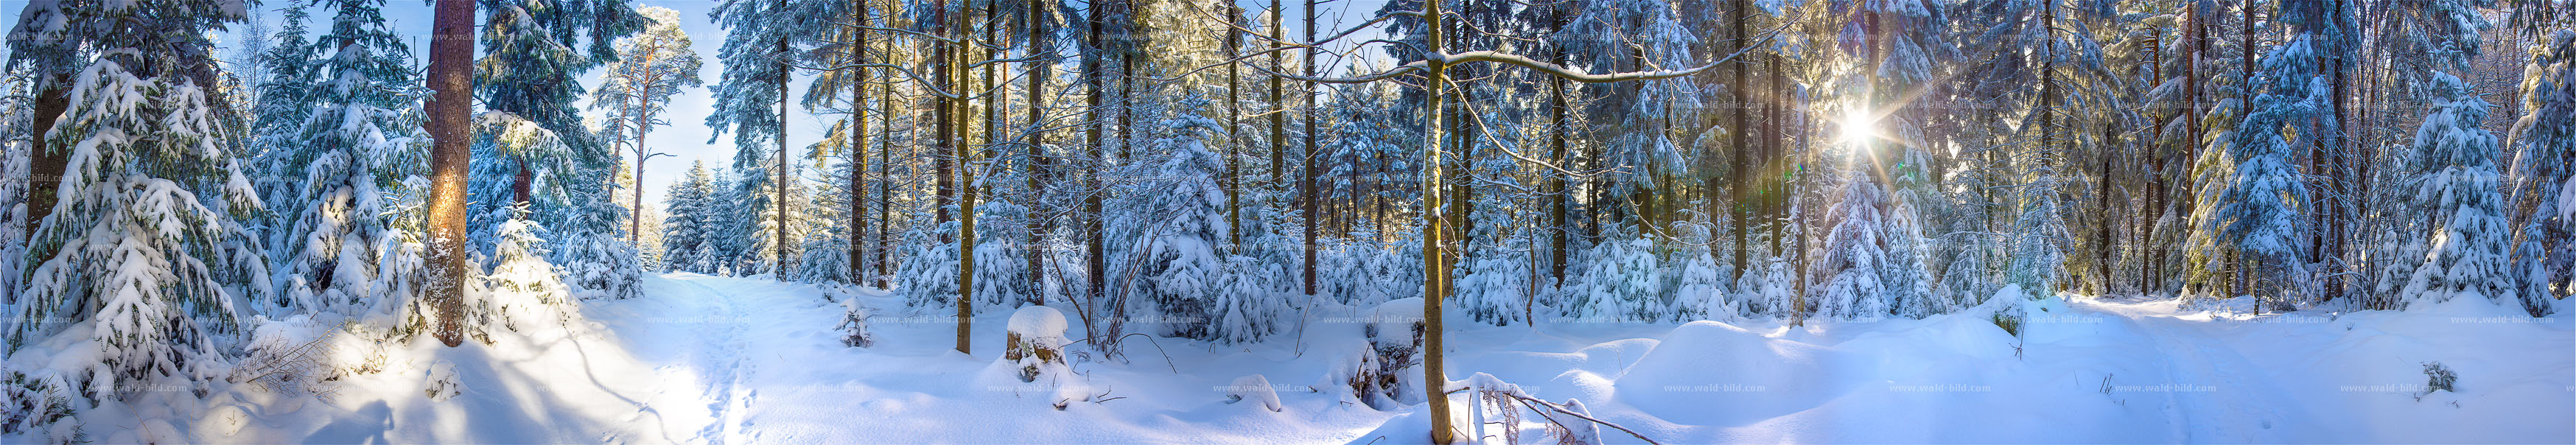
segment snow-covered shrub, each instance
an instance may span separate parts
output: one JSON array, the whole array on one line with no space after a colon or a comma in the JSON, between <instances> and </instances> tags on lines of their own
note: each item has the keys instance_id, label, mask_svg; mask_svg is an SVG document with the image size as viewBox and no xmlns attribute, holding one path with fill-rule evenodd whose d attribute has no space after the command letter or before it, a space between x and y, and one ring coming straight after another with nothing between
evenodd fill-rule
<instances>
[{"instance_id":1,"label":"snow-covered shrub","mask_svg":"<svg viewBox=\"0 0 2576 445\"><path fill-rule=\"evenodd\" d=\"M633 248L620 240L598 236L574 236L559 242L552 258L559 261L562 279L572 294L580 299L623 299L639 296L642 265Z\"/></svg>"},{"instance_id":2,"label":"snow-covered shrub","mask_svg":"<svg viewBox=\"0 0 2576 445\"><path fill-rule=\"evenodd\" d=\"M893 290L911 309L922 310L948 307L958 294L957 269L957 250L954 243L938 241L953 235L958 226L954 221L937 224L936 233L931 232L929 224L915 224L914 229L905 231L902 236L902 256L895 274L896 286Z\"/></svg>"},{"instance_id":3,"label":"snow-covered shrub","mask_svg":"<svg viewBox=\"0 0 2576 445\"><path fill-rule=\"evenodd\" d=\"M870 315L853 298L844 298L839 303L845 307L845 316L838 328L844 332L842 342L845 346L865 348L873 346L873 336L868 329L867 319Z\"/></svg>"},{"instance_id":4,"label":"snow-covered shrub","mask_svg":"<svg viewBox=\"0 0 2576 445\"><path fill-rule=\"evenodd\" d=\"M1001 227L1007 230L979 231L975 245L974 296L981 307L1002 308L1013 308L1038 302L1037 290L1028 273L1026 238L1009 229L1022 214L1020 207L1002 200L978 203L979 227Z\"/></svg>"},{"instance_id":5,"label":"snow-covered shrub","mask_svg":"<svg viewBox=\"0 0 2576 445\"><path fill-rule=\"evenodd\" d=\"M1453 304L1475 321L1498 326L1509 326L1512 321L1526 318L1533 290L1531 285L1532 273L1527 239L1516 237L1497 239L1479 237L1477 252L1458 262Z\"/></svg>"},{"instance_id":6,"label":"snow-covered shrub","mask_svg":"<svg viewBox=\"0 0 2576 445\"><path fill-rule=\"evenodd\" d=\"M1287 271L1253 258L1238 255L1228 257L1222 277L1217 285L1211 339L1219 342L1242 343L1256 342L1282 329L1282 317L1292 314L1285 301L1288 293L1278 283L1292 277Z\"/></svg>"},{"instance_id":7,"label":"snow-covered shrub","mask_svg":"<svg viewBox=\"0 0 2576 445\"><path fill-rule=\"evenodd\" d=\"M1614 236L1597 244L1582 254L1578 274L1564 290L1562 316L1585 322L1658 322L1673 305L1662 292L1657 273L1660 266L1652 240L1642 237Z\"/></svg>"},{"instance_id":8,"label":"snow-covered shrub","mask_svg":"<svg viewBox=\"0 0 2576 445\"><path fill-rule=\"evenodd\" d=\"M1697 320L1728 320L1738 316L1739 309L1734 290L1730 288L1732 272L1729 265L1718 262L1709 248L1715 241L1708 224L1683 224L1676 226L1681 247L1672 251L1673 258L1664 262L1670 266L1666 270L1673 301L1669 311L1677 322Z\"/></svg>"},{"instance_id":9,"label":"snow-covered shrub","mask_svg":"<svg viewBox=\"0 0 2576 445\"><path fill-rule=\"evenodd\" d=\"M1551 436L1558 438L1556 443L1568 445L1577 444L1602 444L1599 425L1582 418L1593 416L1579 399L1568 398L1562 405L1565 410L1573 414L1570 419L1562 419L1550 423L1547 428Z\"/></svg>"},{"instance_id":10,"label":"snow-covered shrub","mask_svg":"<svg viewBox=\"0 0 2576 445\"><path fill-rule=\"evenodd\" d=\"M442 402L450 399L461 392L461 383L454 363L446 360L439 360L429 366L423 391L426 397L435 402Z\"/></svg>"},{"instance_id":11,"label":"snow-covered shrub","mask_svg":"<svg viewBox=\"0 0 2576 445\"><path fill-rule=\"evenodd\" d=\"M28 375L7 367L5 361L0 361L0 435L29 435L43 438L52 443L68 443L83 442L80 424L72 418L75 404L71 392L58 377Z\"/></svg>"},{"instance_id":12,"label":"snow-covered shrub","mask_svg":"<svg viewBox=\"0 0 2576 445\"><path fill-rule=\"evenodd\" d=\"M469 288L467 293L469 318L477 321L472 329L478 338L488 342L494 327L521 332L540 326L531 323L569 324L572 314L569 307L569 288L559 280L555 266L546 261L545 241L536 234L543 229L532 222L513 218L500 228L490 271L484 278L481 293Z\"/></svg>"},{"instance_id":13,"label":"snow-covered shrub","mask_svg":"<svg viewBox=\"0 0 2576 445\"><path fill-rule=\"evenodd\" d=\"M326 400L338 390L336 382L343 374L333 366L332 360L340 352L334 342L329 327L321 325L304 314L282 320L256 319L255 327L247 347L247 355L234 365L228 381L253 385L263 390L288 396L312 395Z\"/></svg>"},{"instance_id":14,"label":"snow-covered shrub","mask_svg":"<svg viewBox=\"0 0 2576 445\"><path fill-rule=\"evenodd\" d=\"M2424 362L2423 367L2423 373L2427 375L2428 381L2423 394L2429 394L2434 391L2448 391L2457 392L2454 387L2458 377L2455 372L2439 362Z\"/></svg>"}]
</instances>

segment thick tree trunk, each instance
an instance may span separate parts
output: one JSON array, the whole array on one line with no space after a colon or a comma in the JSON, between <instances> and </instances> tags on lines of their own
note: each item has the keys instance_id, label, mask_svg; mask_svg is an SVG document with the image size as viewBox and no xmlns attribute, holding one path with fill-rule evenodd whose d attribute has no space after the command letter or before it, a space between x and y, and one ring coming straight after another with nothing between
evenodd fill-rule
<instances>
[{"instance_id":1,"label":"thick tree trunk","mask_svg":"<svg viewBox=\"0 0 2576 445\"><path fill-rule=\"evenodd\" d=\"M50 139L47 135L69 105L69 80L58 76L34 99L32 124L29 172L31 176L24 192L25 215L24 228L27 239L33 239L42 223L57 207L59 187L68 164L69 151L47 146Z\"/></svg>"},{"instance_id":2,"label":"thick tree trunk","mask_svg":"<svg viewBox=\"0 0 2576 445\"><path fill-rule=\"evenodd\" d=\"M469 115L472 104L471 62L474 43L475 6L473 0L437 0L434 11L434 36L426 81L433 92L426 105L430 119L428 127L433 140L431 186L426 207L429 218L426 257L427 280L422 297L437 315L433 334L446 346L455 347L463 343L463 287L469 270L466 260L473 252L466 242L465 184L471 161Z\"/></svg>"}]
</instances>

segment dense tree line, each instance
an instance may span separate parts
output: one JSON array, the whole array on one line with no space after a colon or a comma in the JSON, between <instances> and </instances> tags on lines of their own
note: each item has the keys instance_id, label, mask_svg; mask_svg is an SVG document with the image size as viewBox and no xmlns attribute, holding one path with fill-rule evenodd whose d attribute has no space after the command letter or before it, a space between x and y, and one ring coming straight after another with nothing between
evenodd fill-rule
<instances>
[{"instance_id":1,"label":"dense tree line","mask_svg":"<svg viewBox=\"0 0 2576 445\"><path fill-rule=\"evenodd\" d=\"M2576 25L2549 0L1908 0L1861 2L1395 0L1351 23L1322 23L1316 1L723 0L706 19L724 26L710 127L740 150L727 165L693 165L651 218L634 183L667 142L648 139L673 96L703 83L677 12L611 0L439 0L426 63L386 26L382 0L287 1L277 30L259 22L235 61L220 61L207 33L257 15L241 0L30 1L13 30L0 132L8 144L0 187L0 291L12 350L51 336L91 331L108 350L81 389L190 374L239 350L255 317L349 317L386 338L484 339L528 303L635 296L646 268L889 288L919 311L953 313L964 353L979 309L1068 304L1100 353L1114 357L1129 332L1228 342L1277 341L1320 314L1346 314L1413 297L1424 307L1428 376L1439 380L1443 306L1487 324L1912 318L2071 294L2173 296L2191 304L2264 310L2394 310L2478 298L2545 316L2576 286L2576 210ZM798 110L833 120L820 141L792 141ZM2514 92L2473 81L2501 72L2524 76Z\"/></svg>"}]
</instances>

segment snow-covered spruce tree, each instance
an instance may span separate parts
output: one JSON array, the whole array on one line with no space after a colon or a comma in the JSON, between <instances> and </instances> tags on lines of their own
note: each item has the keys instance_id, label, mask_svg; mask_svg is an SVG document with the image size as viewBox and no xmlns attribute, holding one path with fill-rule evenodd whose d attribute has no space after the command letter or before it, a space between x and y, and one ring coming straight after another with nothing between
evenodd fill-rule
<instances>
[{"instance_id":1,"label":"snow-covered spruce tree","mask_svg":"<svg viewBox=\"0 0 2576 445\"><path fill-rule=\"evenodd\" d=\"M1679 195L1673 182L1688 168L1678 146L1671 140L1672 123L1690 120L1689 111L1698 109L1698 95L1688 93L1689 80L1672 79L1586 84L1582 87L1593 115L1611 117L1592 120L1587 133L1603 142L1601 164L1616 169L1608 184L1610 197L1627 203L1610 205L1615 220L1627 217L1633 209L1637 218L1660 227L1671 210L1656 208L1661 196ZM1569 61L1596 74L1639 71L1684 64L1691 60L1690 43L1699 39L1683 26L1671 2L1660 0L1585 0L1576 7L1579 13L1551 38L1566 51Z\"/></svg>"},{"instance_id":2,"label":"snow-covered spruce tree","mask_svg":"<svg viewBox=\"0 0 2576 445\"><path fill-rule=\"evenodd\" d=\"M575 77L615 59L614 41L643 29L649 22L623 0L596 0L584 2L521 2L482 0L487 19L479 40L486 52L476 63L476 93L487 109L518 116L551 133L562 147L558 166L532 167L557 169L555 189L543 192L559 199L531 203L529 218L551 232L550 261L565 267L567 282L585 297L626 298L638 294L641 267L633 248L625 243L623 232L628 212L616 204L613 185L619 157L592 132L574 108L584 89ZM536 186L516 179L534 179L532 175L513 176L515 189L528 189Z\"/></svg>"},{"instance_id":3,"label":"snow-covered spruce tree","mask_svg":"<svg viewBox=\"0 0 2576 445\"><path fill-rule=\"evenodd\" d=\"M1892 244L1912 241L1909 234L1895 233L1892 213L1906 210L1890 199L1879 183L1865 167L1848 170L1825 218L1826 232L1813 273L1818 274L1809 307L1815 317L1836 319L1875 320L1893 313L1892 296L1911 283L1891 282L1891 278L1907 276L1899 271Z\"/></svg>"},{"instance_id":4,"label":"snow-covered spruce tree","mask_svg":"<svg viewBox=\"0 0 2576 445\"><path fill-rule=\"evenodd\" d=\"M1146 305L1139 313L1151 314L1165 322L1167 335L1206 339L1211 333L1206 319L1217 311L1213 299L1226 262L1218 250L1228 229L1225 219L1224 194L1216 182L1223 168L1219 157L1207 148L1206 139L1218 130L1216 121L1191 112L1207 108L1203 99L1193 98L1164 124L1170 133L1155 144L1155 150L1163 155L1151 181L1132 199L1142 218L1133 221L1136 236L1128 250L1137 263L1128 268L1134 275L1136 302Z\"/></svg>"},{"instance_id":5,"label":"snow-covered spruce tree","mask_svg":"<svg viewBox=\"0 0 2576 445\"><path fill-rule=\"evenodd\" d=\"M2517 214L2518 242L2514 255L2518 293L2527 312L2539 317L2553 312L2556 303L2576 289L2576 30L2560 29L2533 48L2529 65L2525 69L2522 116L2515 122L2507 138L2507 149L2517 156L2512 173L2516 206L2524 211Z\"/></svg>"},{"instance_id":6,"label":"snow-covered spruce tree","mask_svg":"<svg viewBox=\"0 0 2576 445\"><path fill-rule=\"evenodd\" d=\"M2511 235L2502 211L2501 181L2496 162L2497 146L2495 135L2479 127L2489 105L2474 95L2465 82L2445 72L2432 76L2432 92L2442 98L2415 135L2408 171L2414 179L2407 212L2431 219L2432 236L2416 238L2413 256L2399 258L2392 266L2406 275L2403 281L2382 281L2381 287L2397 286L2393 301L2376 300L2364 305L2368 309L2398 309L2457 298L2477 296L2511 302L2512 278L2506 248Z\"/></svg>"},{"instance_id":7,"label":"snow-covered spruce tree","mask_svg":"<svg viewBox=\"0 0 2576 445\"><path fill-rule=\"evenodd\" d=\"M210 93L188 74L211 67L204 29L218 29L244 12L237 4L212 0L60 5L61 25L88 29L76 35L98 50L85 58L68 91L67 108L46 137L49 146L69 151L54 211L38 225L25 254L37 263L16 303L9 340L12 348L57 334L87 337L82 347L96 348L63 365L89 399L128 398L125 388L175 379L194 383L218 377L224 338L236 333L241 302L266 294L264 248L236 219L260 210L256 192L240 170L217 119Z\"/></svg>"},{"instance_id":8,"label":"snow-covered spruce tree","mask_svg":"<svg viewBox=\"0 0 2576 445\"><path fill-rule=\"evenodd\" d=\"M1631 224L1624 224L1605 232L1604 238L1583 253L1576 263L1581 267L1562 289L1560 315L1577 322L1660 322L1672 305L1662 289L1659 260L1653 240L1642 234Z\"/></svg>"},{"instance_id":9,"label":"snow-covered spruce tree","mask_svg":"<svg viewBox=\"0 0 2576 445\"><path fill-rule=\"evenodd\" d=\"M293 202L301 207L282 209L289 234L278 285L289 300L313 303L313 309L353 313L363 309L363 300L380 296L376 271L387 225L385 187L400 187L402 168L377 164L394 153L412 150L419 131L418 124L403 112L411 108L416 86L404 61L412 53L387 24L381 13L382 0L332 0L324 4L334 15L330 32L315 41L315 51L330 51L314 65L319 82L308 94L315 106L304 126L301 141L309 155L299 182L303 190Z\"/></svg>"},{"instance_id":10,"label":"snow-covered spruce tree","mask_svg":"<svg viewBox=\"0 0 2576 445\"><path fill-rule=\"evenodd\" d=\"M316 104L312 98L316 46L309 44L306 22L310 19L306 3L299 2L283 10L284 24L269 40L268 50L256 54L250 62L268 76L251 80L257 93L251 112L250 138L244 152L252 161L246 174L251 177L263 203L274 209L301 209L302 181L313 154L304 145L305 126ZM269 246L282 249L297 244L290 242L293 211L279 211L263 216L261 233ZM309 302L281 302L276 307L309 308ZM271 252L272 258L286 258L291 252Z\"/></svg>"},{"instance_id":11,"label":"snow-covered spruce tree","mask_svg":"<svg viewBox=\"0 0 2576 445\"><path fill-rule=\"evenodd\" d=\"M713 179L701 161L692 163L690 169L666 195L664 206L668 213L663 222L662 248L666 257L664 270L708 274L714 273L715 252L710 239L714 234L711 227L713 212L718 210L719 204L711 201L714 184Z\"/></svg>"},{"instance_id":12,"label":"snow-covered spruce tree","mask_svg":"<svg viewBox=\"0 0 2576 445\"><path fill-rule=\"evenodd\" d=\"M1707 215L1698 214L1693 222L1675 225L1678 246L1669 252L1664 271L1672 299L1670 311L1678 322L1698 320L1733 320L1741 311L1732 279L1736 274L1730 265L1717 261L1710 247L1719 242Z\"/></svg>"},{"instance_id":13,"label":"snow-covered spruce tree","mask_svg":"<svg viewBox=\"0 0 2576 445\"><path fill-rule=\"evenodd\" d=\"M1514 222L1510 218L1508 196L1501 193L1484 193L1476 196L1477 208L1492 210L1473 213L1478 222L1473 225L1469 248L1473 253L1465 256L1458 266L1454 306L1478 322L1507 327L1517 320L1527 324L1530 313L1529 302L1535 291L1531 282L1530 239L1506 232ZM1495 178L1507 184L1514 180L1507 178Z\"/></svg>"},{"instance_id":14,"label":"snow-covered spruce tree","mask_svg":"<svg viewBox=\"0 0 2576 445\"><path fill-rule=\"evenodd\" d=\"M2255 269L2253 296L2277 309L2296 304L2297 296L2310 286L2303 260L2309 237L2305 235L2310 190L2299 166L2298 153L2311 138L2326 138L2341 131L2332 117L2332 96L2323 67L2325 58L2341 53L2345 41L2338 24L2350 23L2343 8L2322 2L2281 1L2280 20L2292 28L2291 41L2273 49L2263 58L2251 88L2255 94L2245 115L2229 135L2228 154L2236 164L2223 192L2217 229ZM2294 145L2287 135L2296 134L2302 141Z\"/></svg>"},{"instance_id":15,"label":"snow-covered spruce tree","mask_svg":"<svg viewBox=\"0 0 2576 445\"><path fill-rule=\"evenodd\" d=\"M934 223L917 221L902 236L900 262L895 274L896 286L892 291L904 301L907 307L930 314L936 314L946 308L954 308L950 304L958 295L957 267L959 253L955 243L944 239L953 239L957 222Z\"/></svg>"},{"instance_id":16,"label":"snow-covered spruce tree","mask_svg":"<svg viewBox=\"0 0 2576 445\"><path fill-rule=\"evenodd\" d=\"M1029 216L1025 208L1009 200L991 200L978 203L976 207L979 231L975 248L974 295L980 306L995 308L1013 308L1038 302L1038 283L1029 283L1026 265L1026 225L1019 223ZM985 178L999 184L1014 184L1020 182L999 176Z\"/></svg>"},{"instance_id":17,"label":"snow-covered spruce tree","mask_svg":"<svg viewBox=\"0 0 2576 445\"><path fill-rule=\"evenodd\" d=\"M486 343L493 342L489 335L498 332L495 328L524 332L542 328L541 323L567 324L574 313L569 305L571 288L561 280L557 267L545 260L547 242L538 235L545 230L534 222L521 218L510 218L497 229L490 271L483 276L481 288L467 291L468 319L473 321L470 333ZM513 213L524 213L524 209L512 209Z\"/></svg>"},{"instance_id":18,"label":"snow-covered spruce tree","mask_svg":"<svg viewBox=\"0 0 2576 445\"><path fill-rule=\"evenodd\" d=\"M1243 211L1242 242L1237 249L1241 254L1228 256L1215 298L1217 311L1211 314L1215 339L1235 343L1255 342L1286 331L1296 324L1300 315L1291 305L1290 296L1300 294L1300 277L1294 269L1300 260L1294 242L1285 231L1294 227L1288 214L1280 206L1266 205L1278 194L1251 189Z\"/></svg>"},{"instance_id":19,"label":"snow-covered spruce tree","mask_svg":"<svg viewBox=\"0 0 2576 445\"><path fill-rule=\"evenodd\" d=\"M713 131L710 142L731 132L738 151L730 164L736 180L731 186L742 200L733 202L739 222L750 226L737 228L745 247L734 260L740 274L774 273L786 274L779 266L795 259L792 250L800 240L792 233L796 200L779 198L798 183L787 156L785 116L792 66L801 45L812 43L825 33L814 31L836 26L819 21L848 14L831 12L846 0L727 0L717 3L709 15L728 31L717 56L724 68L714 89L715 108L704 121Z\"/></svg>"}]
</instances>

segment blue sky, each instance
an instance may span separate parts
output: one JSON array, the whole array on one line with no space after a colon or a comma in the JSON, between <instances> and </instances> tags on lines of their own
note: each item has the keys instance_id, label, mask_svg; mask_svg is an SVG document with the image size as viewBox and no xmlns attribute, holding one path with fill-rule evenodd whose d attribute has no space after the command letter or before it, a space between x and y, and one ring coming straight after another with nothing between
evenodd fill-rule
<instances>
[{"instance_id":1,"label":"blue sky","mask_svg":"<svg viewBox=\"0 0 2576 445\"><path fill-rule=\"evenodd\" d=\"M680 178L692 161L703 161L712 168L729 165L736 150L729 136L710 141L713 131L703 123L714 106L712 93L703 87L682 92L671 105L670 125L654 128L647 143L657 150L676 156L655 158L648 166L642 182L648 202L658 203L669 184ZM657 6L677 10L698 54L705 60L700 77L711 83L721 78L723 65L715 58L725 31L707 16L718 0L632 0L636 7ZM412 49L425 59L432 12L426 0L388 0L385 14L396 30L412 37ZM1331 34L1337 24L1353 24L1365 19L1382 5L1385 0L1331 0L1320 6L1318 33ZM818 140L841 115L816 115L797 109L789 122L789 146L796 151ZM271 30L282 26L283 9L295 4L295 0L267 0L255 5ZM214 34L229 58L241 24L235 24L232 29ZM0 0L0 8L13 24L27 2L23 0ZM1289 28L1292 32L1300 29L1297 21L1303 0L1280 0L1288 10ZM317 9L309 26L318 33L327 26L328 13ZM1269 0L1238 0L1245 8L1256 10L1268 7ZM586 89L598 85L600 76L596 72L581 76ZM802 92L810 76L800 75L793 91ZM1368 36L1355 36L1354 41L1365 41Z\"/></svg>"}]
</instances>

